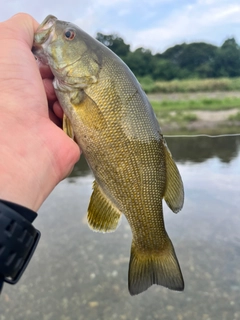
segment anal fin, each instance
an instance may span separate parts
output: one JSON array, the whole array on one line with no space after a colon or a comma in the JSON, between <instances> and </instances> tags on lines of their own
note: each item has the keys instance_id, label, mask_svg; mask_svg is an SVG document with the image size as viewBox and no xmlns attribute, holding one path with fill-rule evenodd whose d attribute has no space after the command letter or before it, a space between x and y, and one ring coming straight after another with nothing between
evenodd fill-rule
<instances>
[{"instance_id":1,"label":"anal fin","mask_svg":"<svg viewBox=\"0 0 240 320\"><path fill-rule=\"evenodd\" d=\"M100 188L96 181L94 181L93 186L93 191L88 209L88 216L87 216L89 227L95 231L104 232L113 232L118 227L119 221L121 217L121 213L111 202L103 193Z\"/></svg>"}]
</instances>

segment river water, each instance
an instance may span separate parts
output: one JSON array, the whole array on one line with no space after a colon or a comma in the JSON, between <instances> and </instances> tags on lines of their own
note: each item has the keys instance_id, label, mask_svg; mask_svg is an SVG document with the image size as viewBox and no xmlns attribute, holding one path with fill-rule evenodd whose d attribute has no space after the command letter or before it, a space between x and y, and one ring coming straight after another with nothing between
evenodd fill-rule
<instances>
[{"instance_id":1,"label":"river water","mask_svg":"<svg viewBox=\"0 0 240 320\"><path fill-rule=\"evenodd\" d=\"M86 212L90 196L93 178L83 157L75 168L70 177L60 183L39 211L39 216L34 224L42 233L41 240L33 257L20 282L14 287L5 284L0 300L0 320L82 320L114 319L149 320L153 319L202 320L221 319L233 320L240 319L240 137L227 137L215 138L200 137L196 138L168 138L167 142L183 178L185 189L185 206L176 216L164 204L164 216L168 233L175 247L185 281L185 289L183 293L174 292L159 286L153 286L145 292L135 297L129 295L127 285L129 254L131 243L131 231L125 219L114 233L108 234L95 233L89 229L86 220Z\"/></svg>"}]
</instances>

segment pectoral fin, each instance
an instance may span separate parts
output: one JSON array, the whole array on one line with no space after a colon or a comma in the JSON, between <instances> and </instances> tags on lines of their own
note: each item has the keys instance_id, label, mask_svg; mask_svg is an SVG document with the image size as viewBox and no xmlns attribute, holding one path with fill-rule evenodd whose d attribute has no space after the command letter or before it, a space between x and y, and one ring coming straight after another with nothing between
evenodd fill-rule
<instances>
[{"instance_id":1,"label":"pectoral fin","mask_svg":"<svg viewBox=\"0 0 240 320\"><path fill-rule=\"evenodd\" d=\"M106 128L107 124L105 119L101 110L95 101L90 97L82 90L78 91L80 92L73 92L70 100L72 105L75 110L76 113L84 124L85 125L89 128L96 130L101 130Z\"/></svg>"},{"instance_id":2,"label":"pectoral fin","mask_svg":"<svg viewBox=\"0 0 240 320\"><path fill-rule=\"evenodd\" d=\"M63 130L70 138L74 139L74 134L72 126L70 121L64 113L63 118Z\"/></svg>"},{"instance_id":3,"label":"pectoral fin","mask_svg":"<svg viewBox=\"0 0 240 320\"><path fill-rule=\"evenodd\" d=\"M90 228L95 231L106 232L113 232L117 228L121 215L120 211L111 203L103 193L98 184L94 180L93 187L93 191L88 209L88 215L87 217Z\"/></svg>"},{"instance_id":4,"label":"pectoral fin","mask_svg":"<svg viewBox=\"0 0 240 320\"><path fill-rule=\"evenodd\" d=\"M164 149L165 153L166 167L166 182L164 198L167 204L172 211L176 213L180 211L182 209L184 200L184 192L183 183L180 174L176 165L168 148L166 144Z\"/></svg>"}]
</instances>

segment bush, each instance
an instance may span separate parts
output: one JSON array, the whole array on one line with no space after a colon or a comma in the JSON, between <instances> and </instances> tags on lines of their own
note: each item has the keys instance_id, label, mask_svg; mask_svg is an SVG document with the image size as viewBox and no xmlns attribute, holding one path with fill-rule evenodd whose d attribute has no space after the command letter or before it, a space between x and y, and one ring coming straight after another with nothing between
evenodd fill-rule
<instances>
[{"instance_id":1,"label":"bush","mask_svg":"<svg viewBox=\"0 0 240 320\"><path fill-rule=\"evenodd\" d=\"M236 91L240 90L240 78L219 78L217 79L191 79L183 80L161 81L156 81L155 86L152 83L152 87L154 87L154 92L170 93L177 92L203 92L226 91ZM152 91L148 91L149 93Z\"/></svg>"},{"instance_id":2,"label":"bush","mask_svg":"<svg viewBox=\"0 0 240 320\"><path fill-rule=\"evenodd\" d=\"M159 92L158 87L155 81L149 76L145 76L143 77L138 77L138 81L139 81L142 88L146 93L150 93Z\"/></svg>"}]
</instances>

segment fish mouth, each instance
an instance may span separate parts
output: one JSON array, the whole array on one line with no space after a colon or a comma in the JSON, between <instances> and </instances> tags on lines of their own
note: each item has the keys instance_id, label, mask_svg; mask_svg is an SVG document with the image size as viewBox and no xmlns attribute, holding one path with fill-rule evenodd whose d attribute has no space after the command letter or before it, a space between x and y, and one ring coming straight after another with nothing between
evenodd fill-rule
<instances>
[{"instance_id":1,"label":"fish mouth","mask_svg":"<svg viewBox=\"0 0 240 320\"><path fill-rule=\"evenodd\" d=\"M41 57L43 52L43 46L51 40L50 34L51 35L53 34L53 30L55 23L58 19L54 16L52 15L48 15L39 26L35 33L33 42L32 51L35 56L41 60L42 60Z\"/></svg>"},{"instance_id":2,"label":"fish mouth","mask_svg":"<svg viewBox=\"0 0 240 320\"><path fill-rule=\"evenodd\" d=\"M37 30L38 33L38 30L42 30L50 28L58 19L54 16L52 15L48 15L39 26Z\"/></svg>"}]
</instances>

